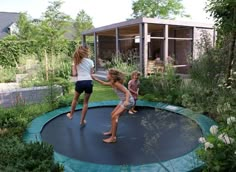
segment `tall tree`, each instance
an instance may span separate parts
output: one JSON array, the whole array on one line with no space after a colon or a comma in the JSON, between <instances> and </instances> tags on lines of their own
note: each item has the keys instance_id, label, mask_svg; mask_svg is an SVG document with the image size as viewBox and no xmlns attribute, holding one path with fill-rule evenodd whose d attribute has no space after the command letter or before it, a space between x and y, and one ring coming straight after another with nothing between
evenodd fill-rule
<instances>
[{"instance_id":1,"label":"tall tree","mask_svg":"<svg viewBox=\"0 0 236 172\"><path fill-rule=\"evenodd\" d=\"M87 14L86 13L84 10L81 10L77 15L74 25L74 27L76 31L76 39L79 43L82 39L81 38L81 33L86 30L94 28L92 20L92 18Z\"/></svg>"},{"instance_id":2,"label":"tall tree","mask_svg":"<svg viewBox=\"0 0 236 172\"><path fill-rule=\"evenodd\" d=\"M132 8L133 12L132 16L135 18L144 17L149 17L153 18L156 17L164 19L171 18L173 18L178 15L187 17L189 16L185 14L184 9L184 8L181 2L183 0L134 0L132 4Z\"/></svg>"},{"instance_id":3,"label":"tall tree","mask_svg":"<svg viewBox=\"0 0 236 172\"><path fill-rule=\"evenodd\" d=\"M59 43L64 40L65 37L64 36L70 23L70 19L71 20L69 16L60 11L61 5L64 3L60 0L56 0L58 1L49 2L52 4L48 6L46 11L43 16L43 19L41 23L41 38L43 39L44 45L49 46L53 52L58 45L58 43Z\"/></svg>"},{"instance_id":4,"label":"tall tree","mask_svg":"<svg viewBox=\"0 0 236 172\"><path fill-rule=\"evenodd\" d=\"M29 16L28 17L27 13L21 13L19 17L19 19L17 23L17 28L18 26L19 32L17 34L18 37L23 40L28 40L32 39L33 36L34 38L35 32L34 25L32 23Z\"/></svg>"},{"instance_id":5,"label":"tall tree","mask_svg":"<svg viewBox=\"0 0 236 172\"><path fill-rule=\"evenodd\" d=\"M230 40L229 49L228 48L229 53L228 60L228 65L226 71L226 77L227 85L231 85L231 80L230 80L232 73L233 66L236 66L235 62L236 56L235 58L236 44L236 1L234 0L207 0L208 4L206 7L207 12L210 12L210 14L215 20L215 24L217 28L218 33L218 37L222 40ZM220 46L224 46L226 45L222 45Z\"/></svg>"},{"instance_id":6,"label":"tall tree","mask_svg":"<svg viewBox=\"0 0 236 172\"><path fill-rule=\"evenodd\" d=\"M46 63L46 77L48 80L48 69L51 69L53 72L53 65L55 62L53 57L62 51L63 49L66 45L65 33L67 32L68 27L70 23L71 18L67 15L60 11L61 5L64 3L60 0L56 0L58 1L49 2L52 3L48 6L46 11L43 16L43 19L39 25L39 30L38 39L39 45L43 50L44 48L44 55Z\"/></svg>"}]
</instances>

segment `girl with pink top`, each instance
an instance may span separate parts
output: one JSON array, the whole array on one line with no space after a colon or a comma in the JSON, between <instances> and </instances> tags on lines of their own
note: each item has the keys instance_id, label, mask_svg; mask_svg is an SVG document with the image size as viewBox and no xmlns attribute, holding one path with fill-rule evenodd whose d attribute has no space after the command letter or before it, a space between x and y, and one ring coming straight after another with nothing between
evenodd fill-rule
<instances>
[{"instance_id":1,"label":"girl with pink top","mask_svg":"<svg viewBox=\"0 0 236 172\"><path fill-rule=\"evenodd\" d=\"M140 82L139 80L140 72L136 71L133 71L131 75L131 79L128 83L128 88L130 92L134 99L134 105L128 112L129 114L133 114L137 112L135 109L137 99L138 99L139 92L139 88Z\"/></svg>"}]
</instances>

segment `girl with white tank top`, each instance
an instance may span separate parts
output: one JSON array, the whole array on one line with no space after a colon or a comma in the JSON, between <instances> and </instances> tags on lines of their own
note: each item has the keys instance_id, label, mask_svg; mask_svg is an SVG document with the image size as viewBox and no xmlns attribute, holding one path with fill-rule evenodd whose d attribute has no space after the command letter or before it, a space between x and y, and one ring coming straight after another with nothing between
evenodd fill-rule
<instances>
[{"instance_id":1,"label":"girl with white tank top","mask_svg":"<svg viewBox=\"0 0 236 172\"><path fill-rule=\"evenodd\" d=\"M93 91L93 86L91 74L93 73L94 64L92 60L88 58L89 51L88 47L84 46L79 46L75 52L74 55L73 59L74 63L73 68L73 76L77 76L77 80L75 84L75 90L74 97L71 104L71 109L70 113L67 113L67 116L70 120L73 117L78 100L80 96L83 92L85 92L84 97L83 106L81 114L80 125L82 127L84 127L86 123L85 117L88 109L88 105L89 99Z\"/></svg>"}]
</instances>

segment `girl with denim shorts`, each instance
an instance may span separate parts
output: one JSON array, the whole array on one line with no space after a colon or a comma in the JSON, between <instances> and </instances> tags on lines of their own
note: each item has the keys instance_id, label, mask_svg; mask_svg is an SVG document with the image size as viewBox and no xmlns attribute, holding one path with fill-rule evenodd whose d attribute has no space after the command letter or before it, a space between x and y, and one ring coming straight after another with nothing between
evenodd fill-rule
<instances>
[{"instance_id":1,"label":"girl with denim shorts","mask_svg":"<svg viewBox=\"0 0 236 172\"><path fill-rule=\"evenodd\" d=\"M104 135L109 136L111 137L102 140L106 143L115 143L117 139L116 136L117 128L118 124L118 120L121 114L126 111L133 107L134 103L134 100L131 94L127 88L123 85L124 83L125 75L121 72L115 69L109 69L108 72L107 76L108 82L100 80L93 75L92 76L93 79L103 85L110 86L112 87L115 93L116 93L120 100L120 102L111 113L111 129L107 132L104 133Z\"/></svg>"},{"instance_id":2,"label":"girl with denim shorts","mask_svg":"<svg viewBox=\"0 0 236 172\"><path fill-rule=\"evenodd\" d=\"M80 123L81 127L86 125L86 121L85 119L88 108L88 105L89 99L93 91L93 86L91 74L94 72L94 64L92 60L88 58L89 51L88 47L84 46L79 46L75 52L73 58L74 65L73 66L73 76L77 76L77 80L75 84L75 90L74 97L71 104L71 109L70 113L67 113L67 118L72 119L79 98L82 93L85 92L84 96L83 107L82 109Z\"/></svg>"}]
</instances>

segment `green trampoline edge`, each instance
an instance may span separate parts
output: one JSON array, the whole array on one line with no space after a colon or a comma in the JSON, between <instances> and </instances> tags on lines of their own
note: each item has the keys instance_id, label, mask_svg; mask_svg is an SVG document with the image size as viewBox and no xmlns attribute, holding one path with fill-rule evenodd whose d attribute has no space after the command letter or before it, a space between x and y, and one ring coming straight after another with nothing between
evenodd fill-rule
<instances>
[{"instance_id":1,"label":"green trampoline edge","mask_svg":"<svg viewBox=\"0 0 236 172\"><path fill-rule=\"evenodd\" d=\"M196 152L200 147L199 145L197 148L190 152L184 155L167 161L148 164L142 165L109 165L95 164L87 162L84 162L67 157L56 152L54 152L54 160L64 166L65 171L74 171L79 168L81 170L83 169L88 171L111 171L111 169L115 172L127 170L128 171L135 171L153 170L157 171L165 169L165 171L171 171L174 167L174 171L191 171L202 166L204 163L197 158ZM209 133L209 129L211 126L217 124L213 120L201 114L197 113L185 108L173 105L171 105L159 102L153 102L138 100L137 102L137 106L141 106L152 107L159 109L165 110L186 116L196 122L200 127L204 136L207 136ZM25 143L36 142L42 142L41 135L41 131L44 125L61 114L66 113L70 111L70 107L63 107L65 108L60 108L50 112L43 114L32 121L28 126L26 130L23 135L23 139ZM111 101L93 102L89 103L89 107L114 106L120 101L117 100L113 100ZM77 105L76 110L79 110L83 107L81 105Z\"/></svg>"}]
</instances>

